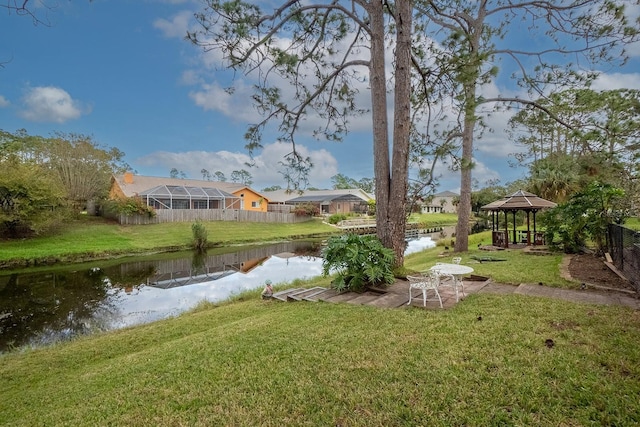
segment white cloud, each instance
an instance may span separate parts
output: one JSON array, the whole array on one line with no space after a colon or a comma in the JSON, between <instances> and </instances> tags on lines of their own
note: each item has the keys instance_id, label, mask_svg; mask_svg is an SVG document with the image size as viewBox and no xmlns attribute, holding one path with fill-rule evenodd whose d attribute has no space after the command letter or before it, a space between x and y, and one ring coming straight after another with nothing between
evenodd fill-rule
<instances>
[{"instance_id":1,"label":"white cloud","mask_svg":"<svg viewBox=\"0 0 640 427\"><path fill-rule=\"evenodd\" d=\"M183 38L185 37L190 26L194 19L192 11L185 10L176 14L170 19L156 19L153 24L153 26L161 31L166 38Z\"/></svg>"},{"instance_id":2,"label":"white cloud","mask_svg":"<svg viewBox=\"0 0 640 427\"><path fill-rule=\"evenodd\" d=\"M246 74L235 73L227 68L228 64L221 49L206 49L198 48L197 64L194 68L184 72L181 79L182 83L195 86L189 95L195 104L207 111L212 111L234 119L250 123L255 123L264 118L258 114L252 98L255 84L262 83L266 75L254 70ZM356 107L367 110L371 104L369 87L368 70L364 67L360 67L351 82L351 89L357 90ZM295 99L296 89L291 82L271 73L268 77L268 84L279 89L281 98L291 109L300 102ZM319 115L308 109L307 114L299 124L298 136L310 136L313 132L326 126L326 122ZM370 129L372 125L370 114L348 117L348 128L351 133ZM301 65L297 78L301 81L307 80L307 86L311 88L315 80L316 70L310 65ZM363 49L349 53L349 60L367 60L368 51ZM273 43L283 49L288 49L289 39L282 37L276 37ZM350 40L344 39L336 49L337 53L351 50ZM233 85L234 89L233 94L226 93L224 88ZM260 69L267 69L271 63L265 61ZM341 62L339 53L334 58L336 62ZM389 46L388 51L391 58L393 49ZM389 59L387 66L391 67L392 63ZM276 118L273 125L278 126ZM387 75L391 75L390 67ZM389 103L393 98L389 96ZM207 41L205 36L202 40Z\"/></svg>"},{"instance_id":3,"label":"white cloud","mask_svg":"<svg viewBox=\"0 0 640 427\"><path fill-rule=\"evenodd\" d=\"M474 138L474 147L476 151L484 155L500 158L505 158L514 153L521 151L521 147L519 147L512 141L508 131L510 127L508 122L515 112L514 110L507 110L505 111L495 111L488 114L483 119L488 128L484 130L482 136Z\"/></svg>"},{"instance_id":4,"label":"white cloud","mask_svg":"<svg viewBox=\"0 0 640 427\"><path fill-rule=\"evenodd\" d=\"M473 178L479 182L482 185L491 180L499 179L503 184L507 182L502 178L506 175L495 170L490 166L477 159L474 159ZM507 169L505 167L501 169ZM496 165L492 166L495 167Z\"/></svg>"},{"instance_id":5,"label":"white cloud","mask_svg":"<svg viewBox=\"0 0 640 427\"><path fill-rule=\"evenodd\" d=\"M328 151L324 149L316 150L310 150L305 146L300 144L296 144L296 151L303 157L309 157L313 165L309 177L310 184L314 186L321 186L330 180L330 178L338 173L338 163L334 156ZM266 145L258 157L256 157L256 162L258 169L262 169L262 173L265 173L265 180L278 183L283 181L282 176L278 171L282 170L280 163L284 161L285 156L291 152L292 148L291 144L284 142L274 142L276 143Z\"/></svg>"},{"instance_id":6,"label":"white cloud","mask_svg":"<svg viewBox=\"0 0 640 427\"><path fill-rule=\"evenodd\" d=\"M254 156L255 166L250 167L245 164L251 161L248 154L244 153L224 151L155 152L137 159L135 163L141 166L150 167L155 167L169 171L172 167L184 172L191 179L202 179L201 169L205 169L213 174L217 171L223 172L228 179L234 170L247 170L253 177L254 187L259 189L268 186L276 184L282 185L284 181L281 172L283 166L279 163L284 161L284 156L291 151L291 145L283 142L277 142L265 145L261 152ZM326 150L309 151L304 145L297 145L296 149L304 157L310 157L314 166L310 173L309 180L312 185L316 186L329 181L330 177L338 173L337 160Z\"/></svg>"},{"instance_id":7,"label":"white cloud","mask_svg":"<svg viewBox=\"0 0 640 427\"><path fill-rule=\"evenodd\" d=\"M0 108L4 108L9 106L10 104L10 102L5 98L1 95L0 96Z\"/></svg>"},{"instance_id":8,"label":"white cloud","mask_svg":"<svg viewBox=\"0 0 640 427\"><path fill-rule=\"evenodd\" d=\"M246 87L242 82L238 82L234 87L233 92L229 92L222 87L216 82L209 84L202 84L199 89L189 93L189 97L193 100L196 105L202 108L206 111L212 111L221 113L225 116L235 120L247 123L254 123L259 121L260 117L253 106L250 101L251 92L251 88Z\"/></svg>"},{"instance_id":9,"label":"white cloud","mask_svg":"<svg viewBox=\"0 0 640 427\"><path fill-rule=\"evenodd\" d=\"M188 86L196 85L203 82L202 78L197 71L193 70L185 70L181 75L180 82L185 85L190 85Z\"/></svg>"},{"instance_id":10,"label":"white cloud","mask_svg":"<svg viewBox=\"0 0 640 427\"><path fill-rule=\"evenodd\" d=\"M612 73L610 74L603 74L598 77L592 86L592 89L599 91L619 89L640 89L640 73Z\"/></svg>"},{"instance_id":11,"label":"white cloud","mask_svg":"<svg viewBox=\"0 0 640 427\"><path fill-rule=\"evenodd\" d=\"M24 109L19 114L27 120L37 122L48 122L63 123L67 121L79 118L82 114L91 111L87 108L84 112L80 103L74 99L63 89L51 86L30 88L23 98Z\"/></svg>"}]
</instances>

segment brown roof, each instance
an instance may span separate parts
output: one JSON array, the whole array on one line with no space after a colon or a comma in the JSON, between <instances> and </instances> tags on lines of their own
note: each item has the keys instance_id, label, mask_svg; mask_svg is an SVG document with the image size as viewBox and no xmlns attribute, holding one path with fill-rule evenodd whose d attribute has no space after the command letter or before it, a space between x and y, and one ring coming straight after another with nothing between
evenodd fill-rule
<instances>
[{"instance_id":1,"label":"brown roof","mask_svg":"<svg viewBox=\"0 0 640 427\"><path fill-rule=\"evenodd\" d=\"M515 193L481 207L481 209L486 210L502 211L509 210L536 210L546 208L551 208L557 206L556 203L543 199L532 193L531 193L520 190Z\"/></svg>"},{"instance_id":2,"label":"brown roof","mask_svg":"<svg viewBox=\"0 0 640 427\"><path fill-rule=\"evenodd\" d=\"M132 197L159 186L167 185L172 186L198 187L207 188L215 188L230 193L237 191L244 188L249 188L244 184L214 181L210 181L187 179L143 176L126 173L119 175L114 175L113 178L116 181L126 197Z\"/></svg>"},{"instance_id":3,"label":"brown roof","mask_svg":"<svg viewBox=\"0 0 640 427\"><path fill-rule=\"evenodd\" d=\"M348 189L326 190L305 190L301 192L295 191L289 191L282 189L281 190L271 191L266 191L262 194L267 197L270 202L277 203L284 203L303 196L325 196L331 199L337 196L354 195L363 200L366 201L374 200L374 197L361 189Z\"/></svg>"}]
</instances>

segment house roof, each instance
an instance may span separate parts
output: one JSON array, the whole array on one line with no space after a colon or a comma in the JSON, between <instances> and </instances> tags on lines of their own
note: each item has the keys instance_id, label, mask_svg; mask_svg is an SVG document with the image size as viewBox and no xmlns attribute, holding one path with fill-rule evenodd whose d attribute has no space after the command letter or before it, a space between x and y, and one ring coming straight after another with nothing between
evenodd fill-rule
<instances>
[{"instance_id":1,"label":"house roof","mask_svg":"<svg viewBox=\"0 0 640 427\"><path fill-rule=\"evenodd\" d=\"M159 197L166 198L175 198L197 200L211 200L209 199L220 200L231 198L238 199L239 197L217 188L212 188L188 186L160 185L140 193L139 196Z\"/></svg>"},{"instance_id":2,"label":"house roof","mask_svg":"<svg viewBox=\"0 0 640 427\"><path fill-rule=\"evenodd\" d=\"M459 194L455 193L451 191L442 191L444 192L437 193L433 195L434 198L441 197L439 198L446 197L459 197Z\"/></svg>"},{"instance_id":3,"label":"house roof","mask_svg":"<svg viewBox=\"0 0 640 427\"><path fill-rule=\"evenodd\" d=\"M215 181L210 181L187 179L145 176L139 175L127 174L114 175L113 179L118 185L126 197L139 196L159 187L165 186L172 187L215 189L228 193L228 197L236 197L231 194L246 189L257 194L260 194L244 184Z\"/></svg>"},{"instance_id":4,"label":"house roof","mask_svg":"<svg viewBox=\"0 0 640 427\"><path fill-rule=\"evenodd\" d=\"M310 202L329 203L333 201L365 201L361 198L354 194L329 194L325 195L319 194L313 194L311 195L306 195L294 198L287 201L287 203L301 203Z\"/></svg>"},{"instance_id":5,"label":"house roof","mask_svg":"<svg viewBox=\"0 0 640 427\"><path fill-rule=\"evenodd\" d=\"M557 204L539 197L534 194L520 190L515 193L481 207L484 210L502 211L521 210L535 210L545 208L551 208L556 206Z\"/></svg>"},{"instance_id":6,"label":"house roof","mask_svg":"<svg viewBox=\"0 0 640 427\"><path fill-rule=\"evenodd\" d=\"M335 196L353 195L365 201L374 200L374 197L361 189L341 189L337 190L307 190L301 193L295 191L291 192L287 192L287 190L281 190L264 192L263 194L267 197L270 202L279 203L284 203L296 199L309 196L325 198L329 197L329 200L333 200Z\"/></svg>"}]
</instances>

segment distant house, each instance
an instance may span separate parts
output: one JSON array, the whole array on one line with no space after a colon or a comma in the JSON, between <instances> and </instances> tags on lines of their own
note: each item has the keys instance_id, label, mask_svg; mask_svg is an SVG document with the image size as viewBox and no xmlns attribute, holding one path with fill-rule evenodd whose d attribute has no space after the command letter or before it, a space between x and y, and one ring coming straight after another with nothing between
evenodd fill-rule
<instances>
[{"instance_id":1,"label":"distant house","mask_svg":"<svg viewBox=\"0 0 640 427\"><path fill-rule=\"evenodd\" d=\"M421 209L422 213L457 213L457 202L459 198L459 195L453 192L449 191L445 191L433 195L431 201L423 204Z\"/></svg>"},{"instance_id":2,"label":"distant house","mask_svg":"<svg viewBox=\"0 0 640 427\"><path fill-rule=\"evenodd\" d=\"M185 179L142 176L128 172L120 175L112 177L111 186L109 194L109 199L136 197L158 210L163 209L232 209L262 212L267 212L268 202L266 197L243 184Z\"/></svg>"},{"instance_id":3,"label":"distant house","mask_svg":"<svg viewBox=\"0 0 640 427\"><path fill-rule=\"evenodd\" d=\"M275 211L282 210L286 207L293 208L298 205L311 204L316 206L321 214L328 215L339 213L353 213L366 214L368 211L369 202L375 199L372 196L360 189L344 189L340 190L307 190L302 193L294 192L289 193L284 190L264 193L269 200L269 210Z\"/></svg>"}]
</instances>

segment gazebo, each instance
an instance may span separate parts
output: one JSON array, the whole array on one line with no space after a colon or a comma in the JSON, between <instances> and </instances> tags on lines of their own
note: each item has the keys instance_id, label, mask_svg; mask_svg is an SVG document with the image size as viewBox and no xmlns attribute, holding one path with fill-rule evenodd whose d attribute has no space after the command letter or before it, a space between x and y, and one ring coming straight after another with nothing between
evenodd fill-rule
<instances>
[{"instance_id":1,"label":"gazebo","mask_svg":"<svg viewBox=\"0 0 640 427\"><path fill-rule=\"evenodd\" d=\"M482 210L486 210L491 212L492 220L492 244L495 246L508 248L510 242L514 244L539 245L544 245L544 234L536 231L536 212L541 209L555 207L556 203L541 198L534 194L520 190L515 193L481 207ZM518 233L516 229L516 213L519 211L526 211L526 218L527 230ZM505 225L503 230L499 230L499 216L500 212L504 212ZM511 212L513 217L513 229L511 234L508 228L508 213ZM533 232L531 231L530 222L530 214L533 213Z\"/></svg>"}]
</instances>

